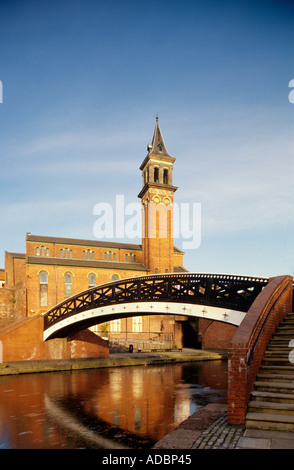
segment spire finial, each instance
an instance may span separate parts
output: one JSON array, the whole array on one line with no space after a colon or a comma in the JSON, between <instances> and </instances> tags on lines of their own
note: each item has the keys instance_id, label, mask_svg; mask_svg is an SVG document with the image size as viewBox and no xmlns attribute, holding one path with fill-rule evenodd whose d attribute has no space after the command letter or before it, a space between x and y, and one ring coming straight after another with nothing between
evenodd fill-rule
<instances>
[{"instance_id":1,"label":"spire finial","mask_svg":"<svg viewBox=\"0 0 294 470\"><path fill-rule=\"evenodd\" d=\"M158 113L156 116L156 122L158 122Z\"/></svg>"}]
</instances>

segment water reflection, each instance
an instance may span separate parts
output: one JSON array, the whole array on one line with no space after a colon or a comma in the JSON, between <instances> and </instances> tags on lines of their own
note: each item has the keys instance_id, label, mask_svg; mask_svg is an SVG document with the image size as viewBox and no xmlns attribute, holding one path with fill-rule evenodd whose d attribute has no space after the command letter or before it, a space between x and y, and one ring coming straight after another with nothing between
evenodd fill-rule
<instances>
[{"instance_id":1,"label":"water reflection","mask_svg":"<svg viewBox=\"0 0 294 470\"><path fill-rule=\"evenodd\" d=\"M227 385L227 364L224 360L200 363L173 365L128 367L83 371L50 373L0 377L0 448L15 448L19 449L52 448L148 448L177 426L181 422L204 405L226 395Z\"/></svg>"}]
</instances>

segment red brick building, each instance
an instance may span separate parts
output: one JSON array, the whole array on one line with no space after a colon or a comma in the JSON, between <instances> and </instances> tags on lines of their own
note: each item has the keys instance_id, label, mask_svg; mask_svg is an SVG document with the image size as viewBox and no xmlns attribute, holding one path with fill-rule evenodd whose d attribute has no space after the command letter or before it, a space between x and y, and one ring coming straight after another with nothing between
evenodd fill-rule
<instances>
[{"instance_id":1,"label":"red brick building","mask_svg":"<svg viewBox=\"0 0 294 470\"><path fill-rule=\"evenodd\" d=\"M173 221L174 194L177 189L173 184L173 166L175 159L168 152L162 136L157 117L152 142L147 148L147 154L140 167L142 174L142 188L138 195L142 204L142 244L133 244L103 241L41 236L26 234L26 254L5 252L5 288L0 289L0 327L21 318L44 314L52 307L63 300L88 288L115 280L150 274L187 271L183 266L183 252L174 246ZM220 323L194 319L188 322L188 318L172 315L154 315L113 320L105 324L92 327L91 330L102 336L128 345L139 339L166 342L164 344L183 347L183 334L187 341L186 346L196 346L199 338L204 347L226 348L235 328L228 325L220 327Z\"/></svg>"},{"instance_id":2,"label":"red brick building","mask_svg":"<svg viewBox=\"0 0 294 470\"><path fill-rule=\"evenodd\" d=\"M141 245L103 241L74 239L57 237L38 236L26 233L26 254L5 252L5 288L11 290L17 302L17 310L24 316L31 316L43 314L56 304L73 295L90 287L120 279L149 274L166 272L183 271L183 252L174 247L172 226L173 208L173 195L176 189L172 184L172 169L175 159L169 155L163 140L157 117L152 143L148 148L148 153L141 166L143 177L143 187L139 195L142 200L144 234ZM174 315L164 316L137 317L112 321L92 328L101 335L115 339L121 339L139 337L158 339L159 337L174 341L176 336L181 346L181 324L176 324ZM160 233L160 211L162 207L167 215L165 236ZM157 215L152 221L147 212L150 206L156 208Z\"/></svg>"}]
</instances>

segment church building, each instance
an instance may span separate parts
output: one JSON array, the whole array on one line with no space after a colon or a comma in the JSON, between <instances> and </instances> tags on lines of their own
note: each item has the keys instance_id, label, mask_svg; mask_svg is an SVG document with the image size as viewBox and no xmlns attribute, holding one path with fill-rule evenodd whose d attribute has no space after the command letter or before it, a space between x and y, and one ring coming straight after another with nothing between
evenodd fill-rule
<instances>
[{"instance_id":1,"label":"church building","mask_svg":"<svg viewBox=\"0 0 294 470\"><path fill-rule=\"evenodd\" d=\"M26 233L26 250L25 254L5 252L5 288L14 290L15 296L14 300L22 317L41 315L58 303L86 289L116 280L151 274L185 272L183 265L183 252L174 246L173 231L173 211L174 195L177 188L173 184L173 165L176 159L167 152L157 117L152 142L147 148L147 154L140 167L142 174L142 188L138 195L142 203L142 244L137 244L43 236ZM183 317L178 322L175 315L156 315L114 320L91 328L96 333L114 343L127 346L142 341L155 345L160 344L182 347L182 327Z\"/></svg>"}]
</instances>

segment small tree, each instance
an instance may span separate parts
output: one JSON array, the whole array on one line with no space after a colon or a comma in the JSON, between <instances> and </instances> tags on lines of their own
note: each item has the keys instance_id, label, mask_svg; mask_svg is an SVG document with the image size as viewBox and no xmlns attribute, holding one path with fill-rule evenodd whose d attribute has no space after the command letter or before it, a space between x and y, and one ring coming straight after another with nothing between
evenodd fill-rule
<instances>
[{"instance_id":1,"label":"small tree","mask_svg":"<svg viewBox=\"0 0 294 470\"><path fill-rule=\"evenodd\" d=\"M109 324L108 322L101 325L101 333L102 337L106 337L109 338L109 334L108 330Z\"/></svg>"}]
</instances>

